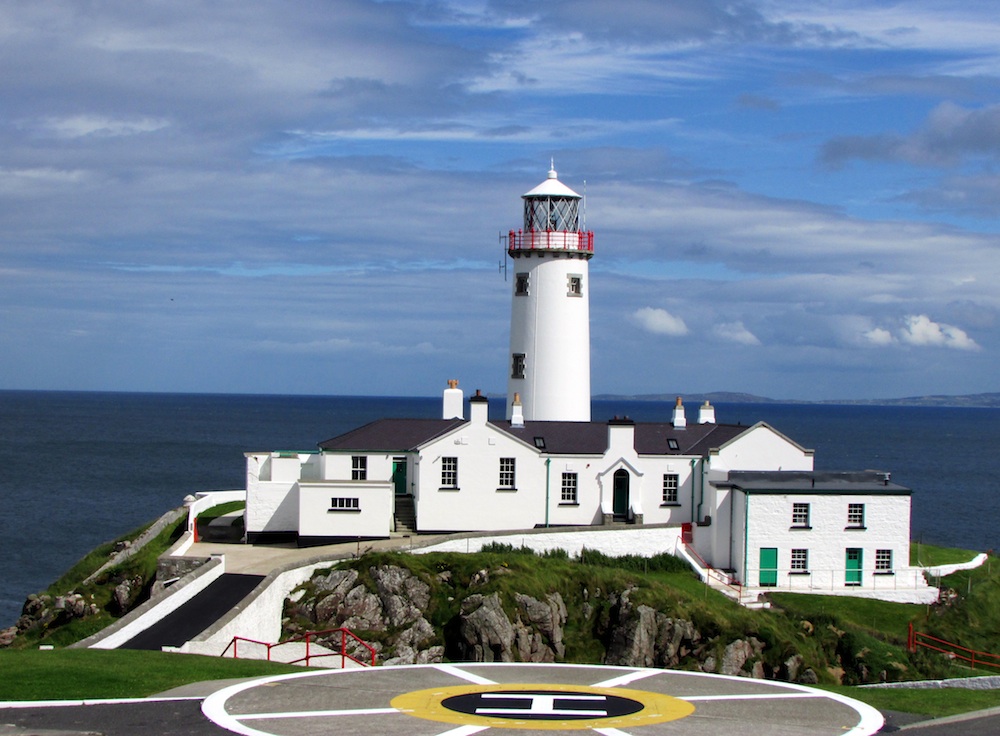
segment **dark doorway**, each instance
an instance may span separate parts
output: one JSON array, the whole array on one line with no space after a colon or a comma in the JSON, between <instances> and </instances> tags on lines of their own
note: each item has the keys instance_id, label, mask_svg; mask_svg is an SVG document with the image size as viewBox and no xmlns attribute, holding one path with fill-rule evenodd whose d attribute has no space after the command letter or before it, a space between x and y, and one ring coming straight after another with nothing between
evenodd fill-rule
<instances>
[{"instance_id":1,"label":"dark doorway","mask_svg":"<svg viewBox=\"0 0 1000 736\"><path fill-rule=\"evenodd\" d=\"M627 519L629 504L629 498L630 476L627 470L623 469L619 469L614 473L613 490L613 512L615 520L622 521Z\"/></svg>"}]
</instances>

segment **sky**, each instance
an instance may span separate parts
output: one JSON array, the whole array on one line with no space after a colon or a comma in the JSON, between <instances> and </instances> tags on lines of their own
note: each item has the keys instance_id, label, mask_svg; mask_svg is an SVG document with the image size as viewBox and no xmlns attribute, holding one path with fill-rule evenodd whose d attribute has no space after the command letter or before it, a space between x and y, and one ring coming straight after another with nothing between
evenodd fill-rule
<instances>
[{"instance_id":1,"label":"sky","mask_svg":"<svg viewBox=\"0 0 1000 736\"><path fill-rule=\"evenodd\" d=\"M782 399L884 398L1000 391L1000 17L993 2L734 0L427 0L146 1L0 0L0 388L351 395L436 395L455 377L464 389L503 393L506 387L511 281L499 235L522 225L521 195L542 181L553 160L561 181L586 196L586 227L596 233L590 287L593 392L625 394L739 391Z\"/></svg>"}]
</instances>

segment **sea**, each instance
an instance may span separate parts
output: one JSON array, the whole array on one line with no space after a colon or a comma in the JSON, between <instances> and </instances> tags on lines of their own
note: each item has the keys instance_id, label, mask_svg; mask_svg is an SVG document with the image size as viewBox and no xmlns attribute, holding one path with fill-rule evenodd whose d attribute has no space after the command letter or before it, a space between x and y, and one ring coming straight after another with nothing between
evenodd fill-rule
<instances>
[{"instance_id":1,"label":"sea","mask_svg":"<svg viewBox=\"0 0 1000 736\"><path fill-rule=\"evenodd\" d=\"M244 452L266 450L309 450L320 442L381 417L439 417L441 398L0 391L0 629L17 620L26 595L42 590L90 550L152 520L198 491L244 488ZM762 420L803 446L814 449L816 470L890 470L893 481L913 488L912 533L916 541L984 551L998 546L1000 513L1000 409L764 403L730 404L716 404L718 422L749 425ZM637 421L670 421L672 402L594 400L594 420L626 415ZM503 414L502 400L491 403L491 413ZM689 407L689 421L695 420L696 406Z\"/></svg>"}]
</instances>

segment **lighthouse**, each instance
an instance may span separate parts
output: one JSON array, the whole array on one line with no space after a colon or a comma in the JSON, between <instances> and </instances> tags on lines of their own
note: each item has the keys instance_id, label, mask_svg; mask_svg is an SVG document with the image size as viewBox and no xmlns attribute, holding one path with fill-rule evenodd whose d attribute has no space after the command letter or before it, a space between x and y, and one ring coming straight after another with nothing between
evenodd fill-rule
<instances>
[{"instance_id":1,"label":"lighthouse","mask_svg":"<svg viewBox=\"0 0 1000 736\"><path fill-rule=\"evenodd\" d=\"M507 246L514 268L511 316L507 419L511 418L515 395L520 398L520 408L525 421L590 421L589 261L593 255L593 233L581 229L580 208L582 197L560 181L553 165L545 181L523 195L523 228L509 231Z\"/></svg>"}]
</instances>

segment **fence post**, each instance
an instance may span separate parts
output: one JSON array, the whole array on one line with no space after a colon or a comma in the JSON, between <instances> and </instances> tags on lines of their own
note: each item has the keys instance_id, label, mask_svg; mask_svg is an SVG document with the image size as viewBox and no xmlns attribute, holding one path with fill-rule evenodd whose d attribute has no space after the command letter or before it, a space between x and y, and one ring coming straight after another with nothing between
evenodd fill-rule
<instances>
[{"instance_id":1,"label":"fence post","mask_svg":"<svg viewBox=\"0 0 1000 736\"><path fill-rule=\"evenodd\" d=\"M913 626L912 622L908 622L907 648L910 653L915 653L916 649L915 642L915 638Z\"/></svg>"},{"instance_id":2,"label":"fence post","mask_svg":"<svg viewBox=\"0 0 1000 736\"><path fill-rule=\"evenodd\" d=\"M341 645L342 661L341 670L345 669L346 665L346 629L341 628Z\"/></svg>"}]
</instances>

